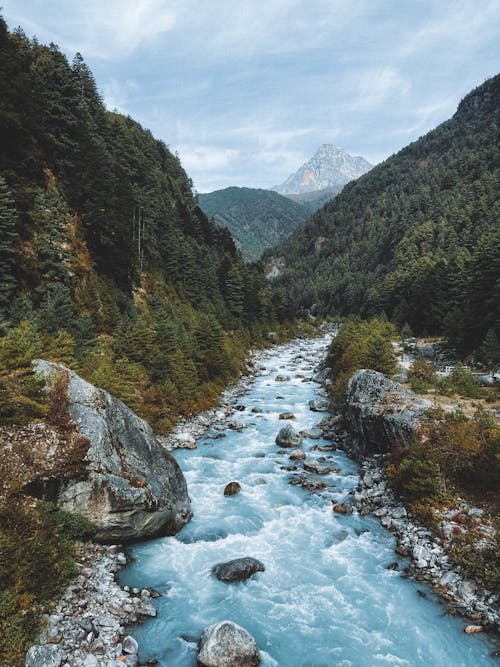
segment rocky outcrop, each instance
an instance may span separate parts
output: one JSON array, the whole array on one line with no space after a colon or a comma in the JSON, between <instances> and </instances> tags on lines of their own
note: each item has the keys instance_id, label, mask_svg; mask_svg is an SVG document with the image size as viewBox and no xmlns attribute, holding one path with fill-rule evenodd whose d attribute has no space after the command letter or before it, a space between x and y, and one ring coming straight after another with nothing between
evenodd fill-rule
<instances>
[{"instance_id":1,"label":"rocky outcrop","mask_svg":"<svg viewBox=\"0 0 500 667\"><path fill-rule=\"evenodd\" d=\"M359 456L390 451L397 440L405 443L410 442L416 435L417 430L426 412L432 406L431 401L420 399L410 391L375 370L360 369L354 373L347 384L345 407L345 417L351 432L354 436L354 454Z\"/></svg>"},{"instance_id":2,"label":"rocky outcrop","mask_svg":"<svg viewBox=\"0 0 500 667\"><path fill-rule=\"evenodd\" d=\"M84 472L82 476L58 481L58 485L51 484L53 499L64 509L84 515L97 526L96 540L104 542L126 542L163 535L175 534L191 517L190 502L184 477L174 458L162 449L148 424L125 405L105 391L97 388L61 365L39 360L36 371L49 378L58 373L68 373L68 410L78 432L90 442L84 461ZM43 496L43 483L39 489Z\"/></svg>"},{"instance_id":3,"label":"rocky outcrop","mask_svg":"<svg viewBox=\"0 0 500 667\"><path fill-rule=\"evenodd\" d=\"M245 557L218 564L212 568L212 572L216 578L224 582L234 582L243 581L247 579L257 572L261 571L265 571L265 565L260 561L251 557Z\"/></svg>"},{"instance_id":4,"label":"rocky outcrop","mask_svg":"<svg viewBox=\"0 0 500 667\"><path fill-rule=\"evenodd\" d=\"M207 627L202 634L198 656L198 665L202 667L255 667L260 664L260 654L254 638L242 627L231 621L225 620Z\"/></svg>"}]
</instances>

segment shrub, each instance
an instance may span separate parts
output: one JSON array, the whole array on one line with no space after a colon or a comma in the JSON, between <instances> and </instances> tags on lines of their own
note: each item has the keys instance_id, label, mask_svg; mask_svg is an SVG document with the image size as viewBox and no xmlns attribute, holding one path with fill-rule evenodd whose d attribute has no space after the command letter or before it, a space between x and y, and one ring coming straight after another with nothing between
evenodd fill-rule
<instances>
[{"instance_id":1,"label":"shrub","mask_svg":"<svg viewBox=\"0 0 500 667\"><path fill-rule=\"evenodd\" d=\"M438 384L440 391L447 395L459 394L460 396L468 398L482 398L487 394L476 382L473 374L461 364L457 364L449 375L441 379Z\"/></svg>"},{"instance_id":2,"label":"shrub","mask_svg":"<svg viewBox=\"0 0 500 667\"><path fill-rule=\"evenodd\" d=\"M0 661L20 664L28 647L34 640L39 629L41 606L59 597L69 581L77 572L75 557L76 552L74 539L88 539L94 532L94 526L85 518L68 513L48 503L33 503L32 499L11 499L2 502L0 509L0 634L2 638L0 645Z\"/></svg>"},{"instance_id":3,"label":"shrub","mask_svg":"<svg viewBox=\"0 0 500 667\"><path fill-rule=\"evenodd\" d=\"M333 340L328 353L327 364L332 370L334 378L332 385L333 396L338 400L343 400L345 390L348 380L355 371L361 368L369 368L390 375L396 372L395 356L391 341L397 337L397 331L394 325L382 318L374 318L369 321L363 320L349 320L342 325L337 335Z\"/></svg>"},{"instance_id":4,"label":"shrub","mask_svg":"<svg viewBox=\"0 0 500 667\"><path fill-rule=\"evenodd\" d=\"M419 501L423 499L431 499L435 501L442 499L444 486L440 468L438 462L429 456L429 452L426 446L420 442L412 443L406 450L399 449L394 452L387 470L388 476L395 490L410 501Z\"/></svg>"},{"instance_id":5,"label":"shrub","mask_svg":"<svg viewBox=\"0 0 500 667\"><path fill-rule=\"evenodd\" d=\"M412 390L418 393L425 393L435 385L436 379L434 364L424 358L420 358L412 363L408 371L408 380Z\"/></svg>"}]
</instances>

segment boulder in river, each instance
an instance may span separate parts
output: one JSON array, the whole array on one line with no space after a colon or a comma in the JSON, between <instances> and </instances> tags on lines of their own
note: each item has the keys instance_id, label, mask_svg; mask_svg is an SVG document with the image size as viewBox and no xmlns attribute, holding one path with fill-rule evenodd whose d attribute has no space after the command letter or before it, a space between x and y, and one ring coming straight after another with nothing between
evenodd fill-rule
<instances>
[{"instance_id":1,"label":"boulder in river","mask_svg":"<svg viewBox=\"0 0 500 667\"><path fill-rule=\"evenodd\" d=\"M294 414L290 412L284 412L279 414L279 419L282 420L295 420L296 418Z\"/></svg>"},{"instance_id":2,"label":"boulder in river","mask_svg":"<svg viewBox=\"0 0 500 667\"><path fill-rule=\"evenodd\" d=\"M242 627L231 621L225 620L207 627L204 631L200 640L200 647L197 659L200 667L257 667L260 663L260 654L255 639Z\"/></svg>"},{"instance_id":3,"label":"boulder in river","mask_svg":"<svg viewBox=\"0 0 500 667\"><path fill-rule=\"evenodd\" d=\"M345 515L352 514L353 510L351 502L339 503L331 501L333 502L333 508L332 506L333 511L339 514L343 514Z\"/></svg>"},{"instance_id":4,"label":"boulder in river","mask_svg":"<svg viewBox=\"0 0 500 667\"><path fill-rule=\"evenodd\" d=\"M224 489L224 496L230 496L235 495L241 491L241 487L239 483L237 481L233 481L229 483L228 483Z\"/></svg>"},{"instance_id":5,"label":"boulder in river","mask_svg":"<svg viewBox=\"0 0 500 667\"><path fill-rule=\"evenodd\" d=\"M318 462L314 461L304 462L303 466L306 471L314 473L320 475L329 474L332 469L326 466L321 466Z\"/></svg>"},{"instance_id":6,"label":"boulder in river","mask_svg":"<svg viewBox=\"0 0 500 667\"><path fill-rule=\"evenodd\" d=\"M244 557L217 564L212 568L212 572L217 579L226 582L234 582L243 581L247 579L257 572L261 571L265 571L265 565L260 561L251 557Z\"/></svg>"},{"instance_id":7,"label":"boulder in river","mask_svg":"<svg viewBox=\"0 0 500 667\"><path fill-rule=\"evenodd\" d=\"M82 462L83 474L70 478L51 480L48 486L42 481L29 488L33 495L57 502L60 507L85 516L97 526L96 540L104 542L117 543L174 534L182 528L192 515L185 479L175 459L161 447L148 424L124 404L104 390L97 388L60 364L40 360L36 366L37 372L49 379L62 372L67 375L68 411L78 433L89 441L88 449Z\"/></svg>"},{"instance_id":8,"label":"boulder in river","mask_svg":"<svg viewBox=\"0 0 500 667\"><path fill-rule=\"evenodd\" d=\"M278 374L277 376L276 374L275 381L278 382L286 382L291 380L289 379L291 379L289 375L282 374Z\"/></svg>"},{"instance_id":9,"label":"boulder in river","mask_svg":"<svg viewBox=\"0 0 500 667\"><path fill-rule=\"evenodd\" d=\"M294 430L294 428L289 424L280 429L280 430L276 437L276 444L282 447L299 447L302 441L302 436Z\"/></svg>"},{"instance_id":10,"label":"boulder in river","mask_svg":"<svg viewBox=\"0 0 500 667\"><path fill-rule=\"evenodd\" d=\"M239 419L235 418L230 422L229 427L231 429L236 431L240 431L244 429L247 425Z\"/></svg>"},{"instance_id":11,"label":"boulder in river","mask_svg":"<svg viewBox=\"0 0 500 667\"><path fill-rule=\"evenodd\" d=\"M291 453L289 457L292 460L303 460L307 457L304 451L300 449L294 449Z\"/></svg>"},{"instance_id":12,"label":"boulder in river","mask_svg":"<svg viewBox=\"0 0 500 667\"><path fill-rule=\"evenodd\" d=\"M330 401L324 398L316 398L318 399L313 399L309 401L308 405L311 410L317 412L325 412L330 410Z\"/></svg>"}]
</instances>

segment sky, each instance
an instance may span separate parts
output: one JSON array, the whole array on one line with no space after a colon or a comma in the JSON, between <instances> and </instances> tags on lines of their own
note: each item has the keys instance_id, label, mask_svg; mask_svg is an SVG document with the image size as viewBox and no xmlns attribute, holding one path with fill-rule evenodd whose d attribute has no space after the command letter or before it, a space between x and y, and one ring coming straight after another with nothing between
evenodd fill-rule
<instances>
[{"instance_id":1,"label":"sky","mask_svg":"<svg viewBox=\"0 0 500 667\"><path fill-rule=\"evenodd\" d=\"M107 108L131 115L178 154L197 191L207 192L233 185L269 188L284 181L324 143L335 144L376 164L453 115L460 100L472 89L500 70L500 0L2 0L2 13L11 29L21 26L29 37L36 36L40 42L57 44L70 60L79 51L93 72Z\"/></svg>"}]
</instances>

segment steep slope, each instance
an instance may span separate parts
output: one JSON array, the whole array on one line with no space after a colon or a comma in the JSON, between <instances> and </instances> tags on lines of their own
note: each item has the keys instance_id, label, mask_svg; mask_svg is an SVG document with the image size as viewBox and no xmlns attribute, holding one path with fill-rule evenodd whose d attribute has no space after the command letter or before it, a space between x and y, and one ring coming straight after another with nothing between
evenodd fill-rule
<instances>
[{"instance_id":1,"label":"steep slope","mask_svg":"<svg viewBox=\"0 0 500 667\"><path fill-rule=\"evenodd\" d=\"M398 323L408 322L416 332L445 333L465 350L478 346L490 329L500 334L500 227L498 130L500 109L500 74L473 90L463 101L452 118L349 185L274 252L285 258L286 268L278 282L288 289L297 310L314 307L315 312L371 314L382 310Z\"/></svg>"},{"instance_id":2,"label":"steep slope","mask_svg":"<svg viewBox=\"0 0 500 667\"><path fill-rule=\"evenodd\" d=\"M214 219L216 223L228 229L241 248L243 255L249 260L257 260L265 248L271 247L283 241L296 227L308 218L308 209L300 204L292 201L272 191L250 188L230 187L224 189L205 194L198 194L199 205L206 215Z\"/></svg>"},{"instance_id":3,"label":"steep slope","mask_svg":"<svg viewBox=\"0 0 500 667\"><path fill-rule=\"evenodd\" d=\"M0 17L0 313L4 327L0 335L0 358L5 358L5 367L0 367L0 419L14 420L28 408L8 402L15 389L16 368L12 368L13 359L37 355L76 368L86 379L107 390L154 423L158 431L168 430L177 415L213 401L220 388L239 371L246 348L276 315L272 290L256 269L246 266L228 231L211 223L193 198L190 181L176 156L131 118L105 111L92 74L78 53L70 66L57 47L28 40L20 30L10 35Z\"/></svg>"},{"instance_id":4,"label":"steep slope","mask_svg":"<svg viewBox=\"0 0 500 667\"><path fill-rule=\"evenodd\" d=\"M341 186L359 177L371 169L372 165L360 156L354 157L347 153L344 149L328 144L323 144L312 158L299 168L295 173L291 175L280 185L273 187L275 191L281 194L297 194L322 190L336 186Z\"/></svg>"}]
</instances>

